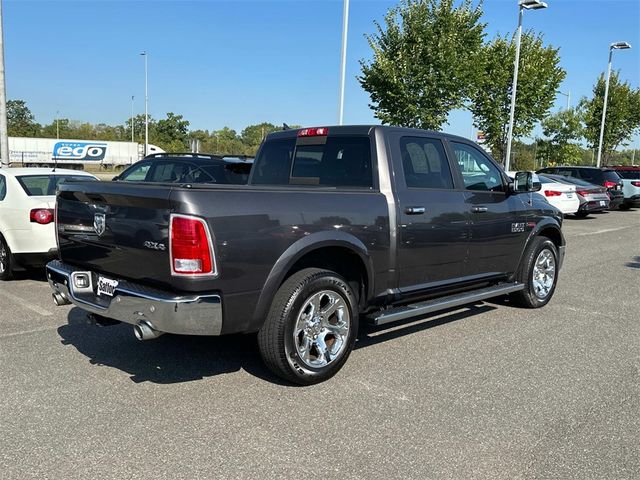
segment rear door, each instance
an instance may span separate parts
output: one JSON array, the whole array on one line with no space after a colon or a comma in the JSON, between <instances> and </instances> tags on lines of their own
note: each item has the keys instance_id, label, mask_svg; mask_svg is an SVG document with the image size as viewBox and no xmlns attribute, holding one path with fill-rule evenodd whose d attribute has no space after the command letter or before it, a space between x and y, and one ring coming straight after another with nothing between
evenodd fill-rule
<instances>
[{"instance_id":1,"label":"rear door","mask_svg":"<svg viewBox=\"0 0 640 480\"><path fill-rule=\"evenodd\" d=\"M454 141L448 141L449 146L456 160L457 169L465 189L466 213L469 217L470 236L468 257L464 269L464 276L480 279L503 274L514 271L525 241L526 220L522 200L516 195L508 195L507 184L498 166L482 150L470 143Z\"/></svg>"},{"instance_id":2,"label":"rear door","mask_svg":"<svg viewBox=\"0 0 640 480\"><path fill-rule=\"evenodd\" d=\"M405 134L391 134L392 155L395 164L398 217L397 265L398 269L398 286L402 293L410 293L457 281L462 275L468 240L467 217L465 210L465 193L456 186L443 142L440 138L417 133Z\"/></svg>"}]
</instances>

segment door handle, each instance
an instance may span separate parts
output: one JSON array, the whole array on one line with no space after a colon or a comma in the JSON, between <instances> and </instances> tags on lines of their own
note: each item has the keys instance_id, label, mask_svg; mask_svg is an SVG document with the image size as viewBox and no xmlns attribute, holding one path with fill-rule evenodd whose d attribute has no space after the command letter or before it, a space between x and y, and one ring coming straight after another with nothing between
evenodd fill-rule
<instances>
[{"instance_id":1,"label":"door handle","mask_svg":"<svg viewBox=\"0 0 640 480\"><path fill-rule=\"evenodd\" d=\"M475 206L470 210L474 213L484 213L488 211L488 209L487 207L479 206Z\"/></svg>"},{"instance_id":2,"label":"door handle","mask_svg":"<svg viewBox=\"0 0 640 480\"><path fill-rule=\"evenodd\" d=\"M417 207L413 206L415 207L406 207L404 212L408 215L419 215L424 214L426 210L425 207Z\"/></svg>"}]
</instances>

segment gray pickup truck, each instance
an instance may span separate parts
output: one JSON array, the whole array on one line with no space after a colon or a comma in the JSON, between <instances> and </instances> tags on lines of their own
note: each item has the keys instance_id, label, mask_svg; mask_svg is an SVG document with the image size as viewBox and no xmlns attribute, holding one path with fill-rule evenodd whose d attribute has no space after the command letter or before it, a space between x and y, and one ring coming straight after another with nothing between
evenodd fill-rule
<instances>
[{"instance_id":1,"label":"gray pickup truck","mask_svg":"<svg viewBox=\"0 0 640 480\"><path fill-rule=\"evenodd\" d=\"M533 192L540 188L530 172L518 172L513 182L480 147L463 138L436 132L384 126L340 126L292 130L269 134L260 148L247 185L175 184L123 182L86 182L62 185L58 191L56 219L60 259L47 264L47 274L56 304L72 303L88 312L98 324L121 322L131 324L138 339L152 339L164 333L195 335L219 335L256 332L264 363L276 374L298 384L313 384L333 376L344 364L356 341L359 318L379 325L508 294L514 303L531 308L544 306L553 295L565 251L561 213Z\"/></svg>"}]
</instances>

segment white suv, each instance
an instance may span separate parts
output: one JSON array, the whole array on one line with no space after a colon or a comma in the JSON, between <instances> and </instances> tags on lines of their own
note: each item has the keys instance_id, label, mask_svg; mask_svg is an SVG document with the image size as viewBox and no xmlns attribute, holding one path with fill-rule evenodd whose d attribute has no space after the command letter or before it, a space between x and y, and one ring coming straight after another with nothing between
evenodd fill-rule
<instances>
[{"instance_id":1,"label":"white suv","mask_svg":"<svg viewBox=\"0 0 640 480\"><path fill-rule=\"evenodd\" d=\"M14 270L21 267L42 266L49 260L57 256L57 251L54 226L55 193L59 183L68 180L98 180L95 176L81 171L45 168L2 168L0 172L0 280L7 280L11 278Z\"/></svg>"}]
</instances>

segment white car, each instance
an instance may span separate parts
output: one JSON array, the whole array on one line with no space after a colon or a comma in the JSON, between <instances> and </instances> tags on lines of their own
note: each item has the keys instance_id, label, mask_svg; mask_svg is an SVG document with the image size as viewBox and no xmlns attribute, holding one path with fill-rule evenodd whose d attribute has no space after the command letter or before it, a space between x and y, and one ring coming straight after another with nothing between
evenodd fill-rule
<instances>
[{"instance_id":1,"label":"white car","mask_svg":"<svg viewBox=\"0 0 640 480\"><path fill-rule=\"evenodd\" d=\"M57 250L54 226L55 195L58 184L68 180L98 180L95 176L81 171L45 168L2 168L0 172L0 280L7 280L11 278L14 270L26 267L43 265L49 260L57 256Z\"/></svg>"},{"instance_id":2,"label":"white car","mask_svg":"<svg viewBox=\"0 0 640 480\"><path fill-rule=\"evenodd\" d=\"M564 215L577 213L580 207L580 199L576 192L576 186L558 182L543 176L539 176L534 172L534 182L541 182L541 189L535 193L543 196L549 203L559 209ZM506 172L509 177L513 178L516 172Z\"/></svg>"}]
</instances>

